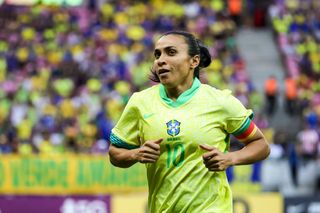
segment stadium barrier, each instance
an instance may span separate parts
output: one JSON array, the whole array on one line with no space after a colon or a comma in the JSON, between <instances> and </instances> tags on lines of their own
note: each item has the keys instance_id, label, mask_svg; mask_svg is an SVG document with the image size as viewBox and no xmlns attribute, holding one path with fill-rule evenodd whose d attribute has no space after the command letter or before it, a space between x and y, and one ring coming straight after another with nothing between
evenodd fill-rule
<instances>
[{"instance_id":1,"label":"stadium barrier","mask_svg":"<svg viewBox=\"0 0 320 213\"><path fill-rule=\"evenodd\" d=\"M78 212L78 213L85 212L106 213L110 213L114 212L111 208L111 195L96 196L88 195L86 196L0 196L0 212L3 213L15 212L16 213L22 212L43 213L41 212L50 213L55 213L59 212L63 213Z\"/></svg>"},{"instance_id":2,"label":"stadium barrier","mask_svg":"<svg viewBox=\"0 0 320 213\"><path fill-rule=\"evenodd\" d=\"M0 212L22 212L18 209L26 210L26 212L59 212L88 212L94 212L119 213L128 212L128 208L133 213L145 213L147 208L147 188L145 166L141 164L137 164L129 169L123 169L112 166L109 162L108 156L98 155L64 155L44 156L34 155L28 156L9 155L5 156L0 156ZM234 205L235 213L257 212L261 213L266 212L280 213L284 210L283 199L280 194L276 194L256 192L252 192L260 189L255 182L250 183L252 171L251 168L243 167L243 172L234 172L233 186L244 184L245 188L234 187Z\"/></svg>"},{"instance_id":3,"label":"stadium barrier","mask_svg":"<svg viewBox=\"0 0 320 213\"><path fill-rule=\"evenodd\" d=\"M234 206L234 213L282 213L283 211L283 198L281 194L277 193L253 193L249 194L234 194L233 204Z\"/></svg>"},{"instance_id":4,"label":"stadium barrier","mask_svg":"<svg viewBox=\"0 0 320 213\"><path fill-rule=\"evenodd\" d=\"M122 213L126 212L135 213L148 213L147 208L147 192L143 193L117 193L110 195L104 195L68 196L0 196L0 211L4 213L7 212L41 212L52 213L59 212L63 213L76 212L88 212L111 213ZM260 194L236 195L234 198L234 213L281 213L283 210L283 200L280 194L272 193L258 193Z\"/></svg>"},{"instance_id":5,"label":"stadium barrier","mask_svg":"<svg viewBox=\"0 0 320 213\"><path fill-rule=\"evenodd\" d=\"M72 194L76 195L83 194L87 195L98 194L107 194L115 192L133 192L146 191L147 187L146 178L146 174L144 165L138 164L128 169L116 168L110 164L107 156L97 155L75 155L33 156L25 157L10 155L8 156L0 156L0 194L29 195L59 195Z\"/></svg>"}]
</instances>

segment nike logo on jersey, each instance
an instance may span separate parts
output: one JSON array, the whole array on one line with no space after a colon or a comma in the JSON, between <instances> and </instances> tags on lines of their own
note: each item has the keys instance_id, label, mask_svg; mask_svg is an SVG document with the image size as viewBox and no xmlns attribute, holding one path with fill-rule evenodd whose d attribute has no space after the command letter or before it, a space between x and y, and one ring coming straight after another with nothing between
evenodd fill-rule
<instances>
[{"instance_id":1,"label":"nike logo on jersey","mask_svg":"<svg viewBox=\"0 0 320 213\"><path fill-rule=\"evenodd\" d=\"M144 114L143 117L145 119L147 119L153 116L155 113L150 113L148 114Z\"/></svg>"}]
</instances>

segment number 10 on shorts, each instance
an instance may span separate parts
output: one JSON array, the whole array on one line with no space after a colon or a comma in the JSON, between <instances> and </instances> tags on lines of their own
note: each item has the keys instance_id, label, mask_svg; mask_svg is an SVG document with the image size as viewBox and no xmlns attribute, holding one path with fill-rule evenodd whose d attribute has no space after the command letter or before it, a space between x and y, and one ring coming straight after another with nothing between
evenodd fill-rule
<instances>
[{"instance_id":1,"label":"number 10 on shorts","mask_svg":"<svg viewBox=\"0 0 320 213\"><path fill-rule=\"evenodd\" d=\"M167 161L167 168L170 168L171 166L178 167L182 164L185 158L185 149L184 144L178 143L174 144L166 144L166 149L168 154Z\"/></svg>"}]
</instances>

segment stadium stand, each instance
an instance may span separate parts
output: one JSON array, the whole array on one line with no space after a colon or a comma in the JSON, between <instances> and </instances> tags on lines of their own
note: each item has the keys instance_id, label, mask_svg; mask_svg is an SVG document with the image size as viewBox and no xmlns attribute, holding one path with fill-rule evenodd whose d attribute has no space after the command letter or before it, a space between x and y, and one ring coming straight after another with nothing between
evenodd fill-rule
<instances>
[{"instance_id":1,"label":"stadium stand","mask_svg":"<svg viewBox=\"0 0 320 213\"><path fill-rule=\"evenodd\" d=\"M288 1L277 1L269 7L269 13L273 29L275 41L277 44L282 57L283 64L286 69L285 78L286 92L287 112L292 116L296 115L300 117L301 124L299 132L296 133L296 144L293 145L298 155L297 159L299 159L297 178L301 185L307 185L309 193L316 193L319 189L320 173L315 171L319 170L320 147L319 132L319 112L320 107L319 96L319 74L320 70L319 57L319 10L320 6L319 1L302 1L298 0Z\"/></svg>"},{"instance_id":2,"label":"stadium stand","mask_svg":"<svg viewBox=\"0 0 320 213\"><path fill-rule=\"evenodd\" d=\"M98 8L86 7L67 8L41 5L32 7L4 5L0 8L0 21L2 29L0 33L0 70L1 92L0 115L2 124L0 153L4 154L9 153L19 153L25 155L32 153L41 153L45 154L73 152L78 153L106 153L110 131L132 92L144 88L150 84L148 77L152 61L152 51L153 39L162 32L175 29L185 29L196 33L198 37L205 41L213 57L213 62L202 76L203 81L220 88L232 88L236 96L247 106L259 110L262 105L261 97L256 93L246 71L245 63L238 52L234 39L236 28L235 24L224 12L224 1L200 2L174 2L152 1L146 6L142 0L132 4L127 1L116 1L112 3L105 3Z\"/></svg>"}]
</instances>

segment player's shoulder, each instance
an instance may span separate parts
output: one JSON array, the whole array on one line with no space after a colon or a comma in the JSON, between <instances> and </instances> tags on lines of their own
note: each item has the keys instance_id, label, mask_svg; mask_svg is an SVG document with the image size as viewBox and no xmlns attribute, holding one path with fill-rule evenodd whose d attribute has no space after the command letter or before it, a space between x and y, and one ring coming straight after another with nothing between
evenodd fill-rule
<instances>
[{"instance_id":1,"label":"player's shoulder","mask_svg":"<svg viewBox=\"0 0 320 213\"><path fill-rule=\"evenodd\" d=\"M228 89L219 89L207 84L201 84L203 92L208 95L212 97L212 98L216 98L217 99L229 97L231 94L232 96L232 91Z\"/></svg>"},{"instance_id":2,"label":"player's shoulder","mask_svg":"<svg viewBox=\"0 0 320 213\"><path fill-rule=\"evenodd\" d=\"M138 92L135 92L134 95L138 97L143 97L145 98L146 96L153 95L159 92L159 84L157 84L145 89Z\"/></svg>"},{"instance_id":3,"label":"player's shoulder","mask_svg":"<svg viewBox=\"0 0 320 213\"><path fill-rule=\"evenodd\" d=\"M156 85L152 86L143 90L136 92L133 93L130 99L135 102L140 102L148 100L151 98L155 97L158 92L159 94L159 85Z\"/></svg>"}]
</instances>

